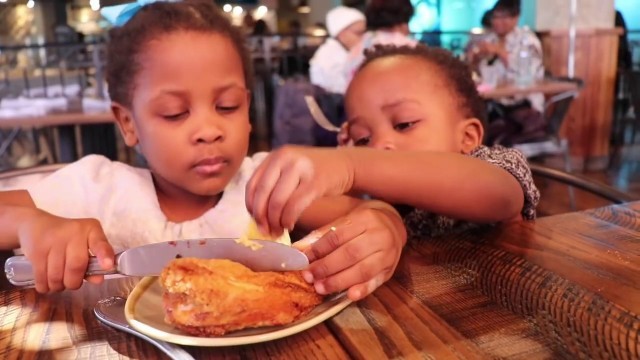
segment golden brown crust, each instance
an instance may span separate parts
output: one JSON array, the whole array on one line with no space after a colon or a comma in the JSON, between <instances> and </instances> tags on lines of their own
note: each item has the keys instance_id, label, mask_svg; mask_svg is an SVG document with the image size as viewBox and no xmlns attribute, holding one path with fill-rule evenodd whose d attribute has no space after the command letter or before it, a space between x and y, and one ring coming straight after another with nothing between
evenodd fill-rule
<instances>
[{"instance_id":1,"label":"golden brown crust","mask_svg":"<svg viewBox=\"0 0 640 360\"><path fill-rule=\"evenodd\" d=\"M190 334L200 336L218 336L229 332L247 328L288 324L306 314L322 302L322 297L315 292L312 286L306 283L298 271L281 272L255 272L240 264L229 260L183 258L173 260L162 272L160 282L165 290L163 298L165 311L165 321Z\"/></svg>"}]
</instances>

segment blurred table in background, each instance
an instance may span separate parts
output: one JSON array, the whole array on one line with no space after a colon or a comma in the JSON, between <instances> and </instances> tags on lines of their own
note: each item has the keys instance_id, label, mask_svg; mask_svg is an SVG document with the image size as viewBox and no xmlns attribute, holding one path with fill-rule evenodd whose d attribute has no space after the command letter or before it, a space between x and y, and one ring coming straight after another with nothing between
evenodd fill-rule
<instances>
[{"instance_id":1,"label":"blurred table in background","mask_svg":"<svg viewBox=\"0 0 640 360\"><path fill-rule=\"evenodd\" d=\"M47 108L31 112L27 111L17 111L13 116L9 110L0 114L0 129L8 130L7 134L2 141L0 148L0 156L5 155L20 132L25 131L31 131L39 133L31 137L34 146L37 150L42 144L41 134L52 134L46 138L54 143L50 151L55 153L53 162L72 162L87 153L98 153L113 159L117 157L115 128L113 124L115 120L107 105L105 100L88 99L86 100L78 99L66 100L68 104L51 108ZM29 106L29 98L20 100ZM35 104L39 99L31 99Z\"/></svg>"},{"instance_id":2,"label":"blurred table in background","mask_svg":"<svg viewBox=\"0 0 640 360\"><path fill-rule=\"evenodd\" d=\"M534 93L541 93L545 95L553 95L569 91L578 91L579 87L575 82L555 80L542 80L544 81L537 82L529 86L520 86L513 84L505 84L492 88L479 90L481 96L486 99L496 100L501 98L526 95Z\"/></svg>"}]
</instances>

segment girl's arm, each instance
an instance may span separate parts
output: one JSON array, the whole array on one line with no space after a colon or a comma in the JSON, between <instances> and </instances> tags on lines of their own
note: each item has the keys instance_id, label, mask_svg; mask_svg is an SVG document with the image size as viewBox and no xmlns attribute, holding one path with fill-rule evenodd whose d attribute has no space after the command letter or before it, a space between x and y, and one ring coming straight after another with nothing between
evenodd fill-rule
<instances>
[{"instance_id":1,"label":"girl's arm","mask_svg":"<svg viewBox=\"0 0 640 360\"><path fill-rule=\"evenodd\" d=\"M68 289L76 289L81 286L87 266L90 252L96 256L104 270L110 269L113 265L114 252L105 235L99 222L94 219L69 219L58 217L37 208L29 193L25 190L0 192L0 249L7 250L21 248L25 255L32 262L36 291L43 293ZM89 278L92 281L101 282L103 276Z\"/></svg>"},{"instance_id":2,"label":"girl's arm","mask_svg":"<svg viewBox=\"0 0 640 360\"><path fill-rule=\"evenodd\" d=\"M29 193L25 190L18 190L14 191L8 191L0 192L0 250L12 250L20 247L18 236L18 225L34 213L36 207Z\"/></svg>"},{"instance_id":3,"label":"girl's arm","mask_svg":"<svg viewBox=\"0 0 640 360\"><path fill-rule=\"evenodd\" d=\"M388 202L410 205L424 210L453 218L475 222L496 222L510 220L518 217L524 205L524 195L522 187L515 177L500 167L483 160L460 154L451 153L384 151L361 148L344 148L339 150L344 154L352 173L351 191L365 193Z\"/></svg>"}]
</instances>

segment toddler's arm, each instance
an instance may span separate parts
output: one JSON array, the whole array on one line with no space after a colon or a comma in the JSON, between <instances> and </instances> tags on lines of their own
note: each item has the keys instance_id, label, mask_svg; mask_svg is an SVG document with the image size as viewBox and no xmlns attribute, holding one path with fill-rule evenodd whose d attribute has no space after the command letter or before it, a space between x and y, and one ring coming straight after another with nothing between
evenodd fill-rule
<instances>
[{"instance_id":1,"label":"toddler's arm","mask_svg":"<svg viewBox=\"0 0 640 360\"><path fill-rule=\"evenodd\" d=\"M455 153L384 151L365 148L350 148L328 149L297 147L286 147L270 154L259 167L248 184L246 195L247 207L265 233L281 233L283 228L291 228L308 205L315 200L327 196L335 196L352 192L365 194L395 204L404 204L452 218L480 223L494 223L519 218L525 202L525 194L523 187L513 174L488 160ZM524 172L530 173L525 158L514 151L511 161Z\"/></svg>"},{"instance_id":2,"label":"toddler's arm","mask_svg":"<svg viewBox=\"0 0 640 360\"><path fill-rule=\"evenodd\" d=\"M356 148L340 149L348 159L349 167L353 169L351 190L368 194L392 203L410 205L431 212L457 219L482 223L500 222L518 218L523 208L525 198L523 188L515 177L504 169L489 162L466 155L453 153L386 151Z\"/></svg>"}]
</instances>

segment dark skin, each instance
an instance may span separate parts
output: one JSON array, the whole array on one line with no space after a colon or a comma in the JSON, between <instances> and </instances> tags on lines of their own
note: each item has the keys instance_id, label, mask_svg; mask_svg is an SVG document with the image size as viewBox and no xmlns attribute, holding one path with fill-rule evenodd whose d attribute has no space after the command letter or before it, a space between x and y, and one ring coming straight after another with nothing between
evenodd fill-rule
<instances>
[{"instance_id":1,"label":"dark skin","mask_svg":"<svg viewBox=\"0 0 640 360\"><path fill-rule=\"evenodd\" d=\"M249 98L241 60L230 39L213 32L176 31L154 39L141 48L140 61L142 65L136 79L130 106L113 102L112 109L126 145L138 147L149 164L160 209L168 221L181 222L198 218L217 204L225 188L238 171L247 154L250 128L249 115ZM274 225L267 227L265 233L281 234L284 228L319 229L324 234L328 223L339 228L305 249L312 262L304 274L321 295L345 290L353 301L369 294L393 273L406 238L401 218L390 205L377 201L364 201L346 196L336 195L299 206L301 213L293 219L276 219L268 207L253 206L249 209L256 218L269 218ZM62 218L38 209L27 191L0 192L0 249L14 249L20 247L34 266L36 289L43 293L79 288L82 284L90 252L96 256L105 270L113 266L114 253L98 220ZM264 172L270 162L266 161L256 172ZM258 196L255 203L262 204Z\"/></svg>"}]
</instances>

